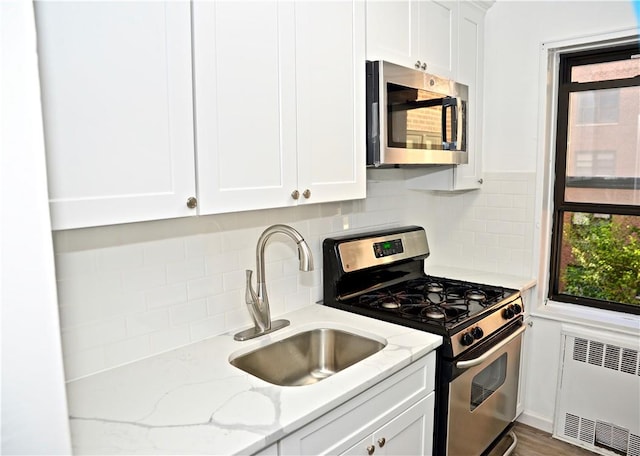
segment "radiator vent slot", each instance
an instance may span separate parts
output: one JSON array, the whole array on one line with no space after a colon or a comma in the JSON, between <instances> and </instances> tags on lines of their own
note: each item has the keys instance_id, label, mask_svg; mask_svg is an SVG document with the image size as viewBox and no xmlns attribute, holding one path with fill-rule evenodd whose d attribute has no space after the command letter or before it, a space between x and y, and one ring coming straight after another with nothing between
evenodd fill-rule
<instances>
[{"instance_id":1,"label":"radiator vent slot","mask_svg":"<svg viewBox=\"0 0 640 456\"><path fill-rule=\"evenodd\" d=\"M610 345L606 345L604 363L604 367L615 370L620 370L620 354L621 350L620 347Z\"/></svg>"},{"instance_id":2,"label":"radiator vent slot","mask_svg":"<svg viewBox=\"0 0 640 456\"><path fill-rule=\"evenodd\" d=\"M578 440L593 446L602 448L624 456L640 456L640 436L630 433L628 429L623 428L614 424L600 421L596 421L569 413L565 413L564 436L573 439Z\"/></svg>"},{"instance_id":3,"label":"radiator vent slot","mask_svg":"<svg viewBox=\"0 0 640 456\"><path fill-rule=\"evenodd\" d=\"M565 421L564 434L569 437L576 439L578 439L580 418L578 416L568 413L566 415Z\"/></svg>"},{"instance_id":4,"label":"radiator vent slot","mask_svg":"<svg viewBox=\"0 0 640 456\"><path fill-rule=\"evenodd\" d=\"M604 350L604 344L599 342L590 341L589 346L588 363L594 365L598 366L602 366Z\"/></svg>"},{"instance_id":5,"label":"radiator vent slot","mask_svg":"<svg viewBox=\"0 0 640 456\"><path fill-rule=\"evenodd\" d=\"M632 434L631 434L629 439L629 443L628 456L640 456L640 436Z\"/></svg>"},{"instance_id":6,"label":"radiator vent slot","mask_svg":"<svg viewBox=\"0 0 640 456\"><path fill-rule=\"evenodd\" d=\"M586 362L587 360L588 344L588 340L580 338L576 338L574 343L573 358L574 360L582 362Z\"/></svg>"},{"instance_id":7,"label":"radiator vent slot","mask_svg":"<svg viewBox=\"0 0 640 456\"><path fill-rule=\"evenodd\" d=\"M636 372L636 367L638 364L638 352L634 350L624 348L622 351L621 371L626 373L633 374Z\"/></svg>"},{"instance_id":8,"label":"radiator vent slot","mask_svg":"<svg viewBox=\"0 0 640 456\"><path fill-rule=\"evenodd\" d=\"M640 367L638 364L640 356L637 350L626 348L622 348L618 346L581 338L575 338L572 356L573 360L622 372L633 375L640 375Z\"/></svg>"}]
</instances>

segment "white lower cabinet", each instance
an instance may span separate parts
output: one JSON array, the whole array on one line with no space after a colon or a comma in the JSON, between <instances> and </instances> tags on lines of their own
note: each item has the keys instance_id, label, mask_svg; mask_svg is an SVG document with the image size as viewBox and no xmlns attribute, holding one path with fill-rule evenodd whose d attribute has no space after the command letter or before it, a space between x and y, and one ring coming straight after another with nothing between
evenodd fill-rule
<instances>
[{"instance_id":1,"label":"white lower cabinet","mask_svg":"<svg viewBox=\"0 0 640 456\"><path fill-rule=\"evenodd\" d=\"M308 455L331 454L358 455L384 454L395 455L431 455L432 445L434 409L435 353L432 352L389 378L367 390L314 421L282 439L279 443L279 452L280 456L291 455Z\"/></svg>"},{"instance_id":2,"label":"white lower cabinet","mask_svg":"<svg viewBox=\"0 0 640 456\"><path fill-rule=\"evenodd\" d=\"M341 454L346 456L357 455L432 455L432 439L434 412L434 392L423 399L353 446Z\"/></svg>"}]
</instances>

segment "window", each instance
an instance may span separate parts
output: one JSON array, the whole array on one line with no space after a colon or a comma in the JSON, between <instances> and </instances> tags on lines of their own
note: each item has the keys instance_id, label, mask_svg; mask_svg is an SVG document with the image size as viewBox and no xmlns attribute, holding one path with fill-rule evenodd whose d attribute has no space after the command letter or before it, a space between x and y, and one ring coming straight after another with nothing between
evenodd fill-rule
<instances>
[{"instance_id":1,"label":"window","mask_svg":"<svg viewBox=\"0 0 640 456\"><path fill-rule=\"evenodd\" d=\"M553 300L631 313L640 314L640 54L638 43L630 45L570 53L560 55L558 82L558 103L552 244L549 296Z\"/></svg>"}]
</instances>

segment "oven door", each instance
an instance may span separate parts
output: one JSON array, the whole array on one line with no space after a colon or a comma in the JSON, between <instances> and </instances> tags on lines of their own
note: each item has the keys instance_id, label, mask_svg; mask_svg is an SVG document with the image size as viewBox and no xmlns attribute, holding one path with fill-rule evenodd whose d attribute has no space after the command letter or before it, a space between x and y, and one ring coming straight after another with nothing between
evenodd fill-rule
<instances>
[{"instance_id":1,"label":"oven door","mask_svg":"<svg viewBox=\"0 0 640 456\"><path fill-rule=\"evenodd\" d=\"M526 328L520 320L453 362L453 379L450 384L447 444L447 456L463 456L480 455L516 417L522 334Z\"/></svg>"}]
</instances>

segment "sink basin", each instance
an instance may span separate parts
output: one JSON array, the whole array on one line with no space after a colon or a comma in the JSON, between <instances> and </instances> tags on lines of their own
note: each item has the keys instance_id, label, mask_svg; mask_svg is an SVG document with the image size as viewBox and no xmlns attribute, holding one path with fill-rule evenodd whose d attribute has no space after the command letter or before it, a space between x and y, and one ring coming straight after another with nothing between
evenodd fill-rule
<instances>
[{"instance_id":1,"label":"sink basin","mask_svg":"<svg viewBox=\"0 0 640 456\"><path fill-rule=\"evenodd\" d=\"M320 328L299 333L277 342L264 346L245 354L230 359L230 363L242 370L275 385L286 386L298 386L316 383L368 357L384 348L385 344L373 339L340 330L327 328Z\"/></svg>"}]
</instances>

